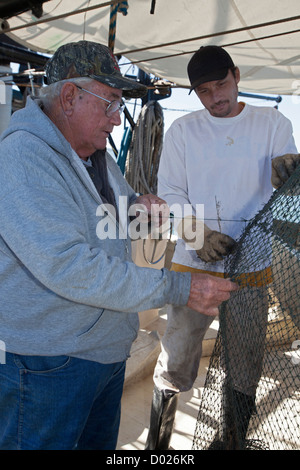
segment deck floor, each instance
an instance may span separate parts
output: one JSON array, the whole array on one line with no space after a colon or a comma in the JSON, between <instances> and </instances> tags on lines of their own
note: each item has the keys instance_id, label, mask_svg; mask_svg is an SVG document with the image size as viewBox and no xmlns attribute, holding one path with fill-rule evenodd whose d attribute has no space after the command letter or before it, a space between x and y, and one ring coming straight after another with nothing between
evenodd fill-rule
<instances>
[{"instance_id":1,"label":"deck floor","mask_svg":"<svg viewBox=\"0 0 300 470\"><path fill-rule=\"evenodd\" d=\"M294 350L288 351L275 350L271 348L265 355L265 360L268 365L261 378L258 391L257 406L261 403L260 416L261 421L253 422L253 439L258 435L271 444L270 449L278 450L293 449L300 449L299 392L300 379L299 372L300 363L297 355L297 361L291 362L295 354ZM159 337L164 334L166 323L166 313L162 310L157 319L149 326L148 331L151 336L151 341L145 346L144 337L141 343L137 343L135 356L129 365L130 373L125 385L122 401L122 412L119 436L117 450L144 450L149 428L153 386L153 368L156 361L142 361L143 355L149 357L149 350L156 350L153 332L157 332ZM169 449L190 451L192 448L201 398L210 361L210 357L214 346L219 324L216 318L207 333L203 343L203 350L204 354L200 362L199 373L193 387L190 391L180 394L175 420L174 428ZM270 313L269 337L269 345L273 344L271 340L280 325ZM271 392L274 394L274 401L270 402L271 409L267 410L265 402ZM271 371L270 365L274 363L275 372Z\"/></svg>"},{"instance_id":2,"label":"deck floor","mask_svg":"<svg viewBox=\"0 0 300 470\"><path fill-rule=\"evenodd\" d=\"M152 374L151 373L148 377L130 385L125 388L122 401L122 414L117 450L144 450L146 440L148 434L153 386ZM199 370L199 374L192 390L180 394L175 420L174 429L170 445L170 449L177 450L191 450L199 407L201 394L204 384L207 370L209 363L209 357L204 357L201 361Z\"/></svg>"},{"instance_id":3,"label":"deck floor","mask_svg":"<svg viewBox=\"0 0 300 470\"><path fill-rule=\"evenodd\" d=\"M149 428L151 407L153 388L153 370L156 360L153 363L153 356L152 361L147 367L147 362L141 366L147 372L137 381L131 379L125 382L125 386L122 401L122 409L120 429L117 449L122 450L144 450ZM199 408L202 388L203 389L211 355L216 339L220 321L216 318L211 325L207 332L203 342L203 356L200 363L198 376L191 390L180 394L175 419L174 428L170 444L170 449L177 450L191 450L193 442L194 435ZM167 315L165 309L161 309L156 320L152 321L145 329L147 333L156 332L160 338L164 334L167 322ZM128 364L130 370L130 377L134 376L137 370L137 377L140 377L139 365L135 364L134 357L132 362ZM142 356L138 350L135 355L137 362L141 362ZM160 348L155 352L158 355ZM150 342L150 348L154 348ZM145 352L148 356L150 352Z\"/></svg>"}]
</instances>

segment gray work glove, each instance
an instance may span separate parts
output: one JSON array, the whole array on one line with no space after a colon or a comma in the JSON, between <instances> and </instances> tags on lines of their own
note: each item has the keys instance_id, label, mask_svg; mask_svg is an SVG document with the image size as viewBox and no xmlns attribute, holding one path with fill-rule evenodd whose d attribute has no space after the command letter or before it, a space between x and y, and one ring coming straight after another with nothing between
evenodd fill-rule
<instances>
[{"instance_id":1,"label":"gray work glove","mask_svg":"<svg viewBox=\"0 0 300 470\"><path fill-rule=\"evenodd\" d=\"M225 234L215 231L208 229L205 225L204 236L204 244L202 248L196 251L198 257L203 261L207 263L219 261L230 254L233 250L237 242L229 236Z\"/></svg>"},{"instance_id":2,"label":"gray work glove","mask_svg":"<svg viewBox=\"0 0 300 470\"><path fill-rule=\"evenodd\" d=\"M178 235L192 248L194 248L199 258L205 262L214 262L222 260L223 258L231 253L236 244L235 240L229 236L213 230L209 229L205 223L198 220L193 216L183 218L177 228Z\"/></svg>"},{"instance_id":3,"label":"gray work glove","mask_svg":"<svg viewBox=\"0 0 300 470\"><path fill-rule=\"evenodd\" d=\"M300 162L300 154L285 154L285 155L277 157L272 160L272 169L271 182L272 186L276 189L280 188L289 178L299 164Z\"/></svg>"}]
</instances>

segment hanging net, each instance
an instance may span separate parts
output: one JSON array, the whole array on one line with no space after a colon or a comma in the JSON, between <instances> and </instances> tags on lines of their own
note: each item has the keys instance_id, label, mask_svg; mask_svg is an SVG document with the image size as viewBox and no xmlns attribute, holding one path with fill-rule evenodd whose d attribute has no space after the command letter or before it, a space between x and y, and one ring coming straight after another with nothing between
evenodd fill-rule
<instances>
[{"instance_id":1,"label":"hanging net","mask_svg":"<svg viewBox=\"0 0 300 470\"><path fill-rule=\"evenodd\" d=\"M229 301L222 304L220 311L220 326L215 346L211 358L202 395L193 444L194 450L257 450L291 450L300 449L300 254L300 165L283 187L274 192L270 200L247 226L238 243L237 248L226 261L226 275L239 284L241 288L234 293Z\"/></svg>"}]
</instances>

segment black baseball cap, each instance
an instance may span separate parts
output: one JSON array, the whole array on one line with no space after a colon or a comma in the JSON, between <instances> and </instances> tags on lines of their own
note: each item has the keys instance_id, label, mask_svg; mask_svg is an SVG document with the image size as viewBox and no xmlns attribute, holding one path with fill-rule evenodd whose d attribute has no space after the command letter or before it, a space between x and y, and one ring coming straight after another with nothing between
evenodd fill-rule
<instances>
[{"instance_id":1,"label":"black baseball cap","mask_svg":"<svg viewBox=\"0 0 300 470\"><path fill-rule=\"evenodd\" d=\"M111 50L106 46L99 43L88 41L81 41L70 43L63 45L55 52L53 56L48 62L45 69L48 85L62 80L79 77L88 77L115 88L122 89L124 98L140 98L148 92L147 87L140 83L122 76L117 61Z\"/></svg>"},{"instance_id":2,"label":"black baseball cap","mask_svg":"<svg viewBox=\"0 0 300 470\"><path fill-rule=\"evenodd\" d=\"M235 67L235 66L230 56L221 46L209 45L207 46L203 46L193 55L188 64L187 70L190 82L191 83L190 92L203 83L216 80L221 80L226 77L229 69Z\"/></svg>"}]
</instances>

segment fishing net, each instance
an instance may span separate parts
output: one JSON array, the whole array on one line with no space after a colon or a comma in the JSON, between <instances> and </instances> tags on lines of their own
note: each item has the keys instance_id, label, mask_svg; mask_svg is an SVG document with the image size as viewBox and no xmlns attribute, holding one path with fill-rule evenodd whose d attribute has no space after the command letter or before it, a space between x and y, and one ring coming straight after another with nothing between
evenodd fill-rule
<instances>
[{"instance_id":1,"label":"fishing net","mask_svg":"<svg viewBox=\"0 0 300 470\"><path fill-rule=\"evenodd\" d=\"M230 300L222 304L219 317L220 327L210 362L202 395L193 444L194 450L294 450L300 448L300 299L299 291L300 257L300 243L300 166L282 187L274 192L268 203L248 224L239 240L237 248L226 261L226 274L241 287L232 295Z\"/></svg>"}]
</instances>

